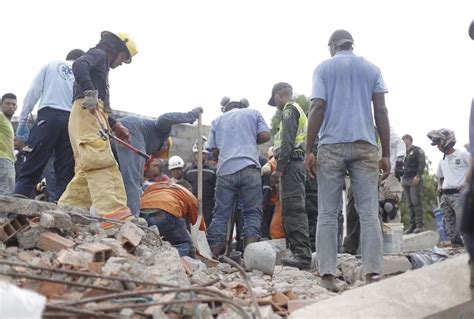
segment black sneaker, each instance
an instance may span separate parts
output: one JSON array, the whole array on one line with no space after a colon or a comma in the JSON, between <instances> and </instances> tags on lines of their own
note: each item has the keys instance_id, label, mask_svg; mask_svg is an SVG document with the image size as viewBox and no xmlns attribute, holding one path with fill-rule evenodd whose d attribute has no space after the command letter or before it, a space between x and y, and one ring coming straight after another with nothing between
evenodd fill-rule
<instances>
[{"instance_id":1,"label":"black sneaker","mask_svg":"<svg viewBox=\"0 0 474 319\"><path fill-rule=\"evenodd\" d=\"M425 228L423 227L416 227L413 232L415 234L417 234L425 231Z\"/></svg>"},{"instance_id":2,"label":"black sneaker","mask_svg":"<svg viewBox=\"0 0 474 319\"><path fill-rule=\"evenodd\" d=\"M416 228L415 226L410 226L404 233L405 235L412 234Z\"/></svg>"}]
</instances>

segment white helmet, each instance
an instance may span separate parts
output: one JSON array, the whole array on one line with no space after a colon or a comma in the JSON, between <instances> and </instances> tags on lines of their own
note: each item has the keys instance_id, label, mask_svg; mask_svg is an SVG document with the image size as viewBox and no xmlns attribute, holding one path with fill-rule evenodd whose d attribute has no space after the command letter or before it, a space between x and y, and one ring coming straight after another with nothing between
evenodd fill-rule
<instances>
[{"instance_id":1,"label":"white helmet","mask_svg":"<svg viewBox=\"0 0 474 319\"><path fill-rule=\"evenodd\" d=\"M203 140L202 147L202 151L205 155L206 154L208 153L207 146L207 138L204 136L202 136L202 142ZM198 140L196 139L192 147L192 151L193 153L197 153L198 151Z\"/></svg>"},{"instance_id":2,"label":"white helmet","mask_svg":"<svg viewBox=\"0 0 474 319\"><path fill-rule=\"evenodd\" d=\"M168 162L168 166L169 170L175 169L178 168L183 168L185 164L182 158L178 156L173 156L169 158Z\"/></svg>"}]
</instances>

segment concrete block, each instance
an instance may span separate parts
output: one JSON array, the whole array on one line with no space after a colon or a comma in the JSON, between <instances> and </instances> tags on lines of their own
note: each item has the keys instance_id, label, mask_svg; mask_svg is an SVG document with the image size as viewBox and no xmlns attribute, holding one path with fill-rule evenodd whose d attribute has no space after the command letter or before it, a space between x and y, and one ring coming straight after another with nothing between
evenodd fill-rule
<instances>
[{"instance_id":1,"label":"concrete block","mask_svg":"<svg viewBox=\"0 0 474 319\"><path fill-rule=\"evenodd\" d=\"M79 251L80 250L85 251L91 254L92 254L94 263L98 263L105 262L112 256L113 252L111 248L109 246L98 243L86 243L88 244L83 244L77 247Z\"/></svg>"},{"instance_id":2,"label":"concrete block","mask_svg":"<svg viewBox=\"0 0 474 319\"><path fill-rule=\"evenodd\" d=\"M280 260L283 254L286 249L286 239L280 239L276 240L263 241L250 244L247 246L244 252L244 262L247 270L258 270L264 273L269 275L273 275L274 271L274 267L278 264L280 264Z\"/></svg>"},{"instance_id":3,"label":"concrete block","mask_svg":"<svg viewBox=\"0 0 474 319\"><path fill-rule=\"evenodd\" d=\"M127 252L131 252L139 245L141 240L145 234L144 231L131 222L128 222L122 226L119 231L117 235L117 239L122 242L123 247Z\"/></svg>"},{"instance_id":4,"label":"concrete block","mask_svg":"<svg viewBox=\"0 0 474 319\"><path fill-rule=\"evenodd\" d=\"M36 247L44 251L49 251L58 252L64 249L71 248L75 246L75 242L72 241L52 232L45 232L40 235Z\"/></svg>"},{"instance_id":5,"label":"concrete block","mask_svg":"<svg viewBox=\"0 0 474 319\"><path fill-rule=\"evenodd\" d=\"M82 251L76 251L69 249L67 250L61 250L58 255L57 260L59 262L64 265L87 269L89 265L89 264L93 262L93 255L89 253Z\"/></svg>"},{"instance_id":6,"label":"concrete block","mask_svg":"<svg viewBox=\"0 0 474 319\"><path fill-rule=\"evenodd\" d=\"M19 247L23 249L30 249L35 248L39 240L39 236L43 233L47 231L48 230L42 227L38 224L36 225L32 225L31 228L25 230L18 233L17 233L16 237L18 244Z\"/></svg>"},{"instance_id":7,"label":"concrete block","mask_svg":"<svg viewBox=\"0 0 474 319\"><path fill-rule=\"evenodd\" d=\"M66 213L59 210L49 210L41 214L40 221L40 225L43 227L47 228L51 228L66 229L66 230L71 229L72 225L72 221L70 216Z\"/></svg>"},{"instance_id":8,"label":"concrete block","mask_svg":"<svg viewBox=\"0 0 474 319\"><path fill-rule=\"evenodd\" d=\"M294 319L314 318L316 314L320 318L423 318L463 304L471 300L471 294L469 286L470 278L470 270L468 264L468 255L464 254L445 261L383 280L379 282L350 290L338 296L321 301L298 310L289 316Z\"/></svg>"},{"instance_id":9,"label":"concrete block","mask_svg":"<svg viewBox=\"0 0 474 319\"><path fill-rule=\"evenodd\" d=\"M438 244L439 238L439 233L432 231L426 231L421 233L415 234L403 235L403 244L402 246L404 251L417 251L422 250L431 249Z\"/></svg>"},{"instance_id":10,"label":"concrete block","mask_svg":"<svg viewBox=\"0 0 474 319\"><path fill-rule=\"evenodd\" d=\"M408 259L404 256L384 256L382 271L383 275L391 275L399 273L403 273L407 271L412 270L412 265Z\"/></svg>"}]
</instances>

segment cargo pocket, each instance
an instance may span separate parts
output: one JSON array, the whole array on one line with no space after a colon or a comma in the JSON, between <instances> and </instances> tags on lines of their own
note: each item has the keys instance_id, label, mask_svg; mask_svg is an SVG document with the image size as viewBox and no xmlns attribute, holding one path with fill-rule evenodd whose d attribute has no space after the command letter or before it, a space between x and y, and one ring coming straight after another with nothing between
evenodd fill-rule
<instances>
[{"instance_id":1,"label":"cargo pocket","mask_svg":"<svg viewBox=\"0 0 474 319\"><path fill-rule=\"evenodd\" d=\"M87 171L105 168L110 167L116 165L116 162L111 150L107 142L101 139L95 139L93 140L84 140L80 141L78 146L79 160L79 165L83 171Z\"/></svg>"}]
</instances>

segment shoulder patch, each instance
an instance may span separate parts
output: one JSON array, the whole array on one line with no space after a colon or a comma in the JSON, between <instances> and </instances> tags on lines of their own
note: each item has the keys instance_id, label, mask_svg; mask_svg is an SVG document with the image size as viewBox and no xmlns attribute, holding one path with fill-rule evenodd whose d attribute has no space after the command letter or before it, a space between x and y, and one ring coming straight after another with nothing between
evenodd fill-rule
<instances>
[{"instance_id":1,"label":"shoulder patch","mask_svg":"<svg viewBox=\"0 0 474 319\"><path fill-rule=\"evenodd\" d=\"M283 115L283 119L287 120L291 118L292 114L292 110L287 108L288 109L284 110Z\"/></svg>"}]
</instances>

